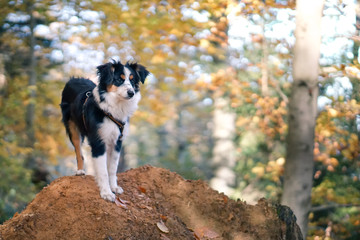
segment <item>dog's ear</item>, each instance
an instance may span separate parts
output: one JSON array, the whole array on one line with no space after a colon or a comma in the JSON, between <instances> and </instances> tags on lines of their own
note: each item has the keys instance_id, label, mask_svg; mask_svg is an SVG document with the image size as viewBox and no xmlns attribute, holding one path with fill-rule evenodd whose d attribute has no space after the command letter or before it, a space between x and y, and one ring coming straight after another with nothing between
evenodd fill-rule
<instances>
[{"instance_id":1,"label":"dog's ear","mask_svg":"<svg viewBox=\"0 0 360 240\"><path fill-rule=\"evenodd\" d=\"M141 82L144 84L144 82L146 78L150 73L145 67L139 64L135 63L132 63L128 65L137 73L139 77Z\"/></svg>"},{"instance_id":2,"label":"dog's ear","mask_svg":"<svg viewBox=\"0 0 360 240\"><path fill-rule=\"evenodd\" d=\"M99 77L99 84L103 84L106 86L112 83L114 75L114 67L112 63L108 63L101 65L97 67L97 73Z\"/></svg>"}]
</instances>

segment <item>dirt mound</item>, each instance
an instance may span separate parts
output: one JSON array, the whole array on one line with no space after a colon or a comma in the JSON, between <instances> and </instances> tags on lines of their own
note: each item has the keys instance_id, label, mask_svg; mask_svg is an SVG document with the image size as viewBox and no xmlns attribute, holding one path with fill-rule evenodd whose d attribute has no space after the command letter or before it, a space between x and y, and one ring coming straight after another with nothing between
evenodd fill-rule
<instances>
[{"instance_id":1,"label":"dirt mound","mask_svg":"<svg viewBox=\"0 0 360 240\"><path fill-rule=\"evenodd\" d=\"M108 202L100 198L99 191L92 176L73 176L59 178L43 189L28 206L25 210L0 226L0 239L117 239L236 239L240 240L265 239L302 239L291 210L279 205L272 205L263 199L253 206L240 201L234 201L210 188L204 181L193 181L185 180L177 174L164 169L147 166L138 168L129 170L118 175L120 185L124 190L115 203Z\"/></svg>"}]
</instances>

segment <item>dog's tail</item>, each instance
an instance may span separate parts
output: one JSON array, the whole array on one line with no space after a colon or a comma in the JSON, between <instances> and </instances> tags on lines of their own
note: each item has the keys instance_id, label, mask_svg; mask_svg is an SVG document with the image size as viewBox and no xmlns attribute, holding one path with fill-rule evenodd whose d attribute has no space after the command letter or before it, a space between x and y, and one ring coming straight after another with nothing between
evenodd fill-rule
<instances>
[{"instance_id":1,"label":"dog's tail","mask_svg":"<svg viewBox=\"0 0 360 240\"><path fill-rule=\"evenodd\" d=\"M62 113L62 121L65 127L66 131L66 132L70 138L71 135L69 123L70 118L71 114L71 105L69 103L63 102L60 105Z\"/></svg>"},{"instance_id":2,"label":"dog's tail","mask_svg":"<svg viewBox=\"0 0 360 240\"><path fill-rule=\"evenodd\" d=\"M62 121L64 124L70 120L70 113L71 109L70 109L71 107L70 103L65 102L61 102L60 107L61 107L62 115Z\"/></svg>"}]
</instances>

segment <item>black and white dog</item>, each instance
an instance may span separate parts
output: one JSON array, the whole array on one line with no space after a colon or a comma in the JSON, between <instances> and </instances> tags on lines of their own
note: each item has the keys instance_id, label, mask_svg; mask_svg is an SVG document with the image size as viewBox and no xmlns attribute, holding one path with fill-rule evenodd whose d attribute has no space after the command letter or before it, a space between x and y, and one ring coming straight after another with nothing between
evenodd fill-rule
<instances>
[{"instance_id":1,"label":"black and white dog","mask_svg":"<svg viewBox=\"0 0 360 240\"><path fill-rule=\"evenodd\" d=\"M145 79L149 74L145 67L136 63L127 63L124 65L119 62L113 61L97 67L97 71L99 78L98 86L88 79L80 78L71 78L66 84L62 93L61 110L62 108L62 120L64 124L68 135L75 149L78 170L75 175L84 175L84 160L81 151L81 146L86 138L91 148L91 154L95 172L95 177L100 190L100 194L102 198L110 201L115 201L115 194L120 194L124 191L117 183L116 173L123 139L127 135L129 127L129 118L135 111L141 98L140 91L140 82L144 83Z\"/></svg>"}]
</instances>

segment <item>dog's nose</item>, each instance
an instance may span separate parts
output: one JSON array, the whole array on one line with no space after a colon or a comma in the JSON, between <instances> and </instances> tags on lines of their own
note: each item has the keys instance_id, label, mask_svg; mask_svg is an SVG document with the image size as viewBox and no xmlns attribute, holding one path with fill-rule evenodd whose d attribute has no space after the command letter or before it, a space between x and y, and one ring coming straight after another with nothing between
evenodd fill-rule
<instances>
[{"instance_id":1,"label":"dog's nose","mask_svg":"<svg viewBox=\"0 0 360 240\"><path fill-rule=\"evenodd\" d=\"M131 98L134 96L134 92L132 90L128 90L127 93L130 99Z\"/></svg>"}]
</instances>

